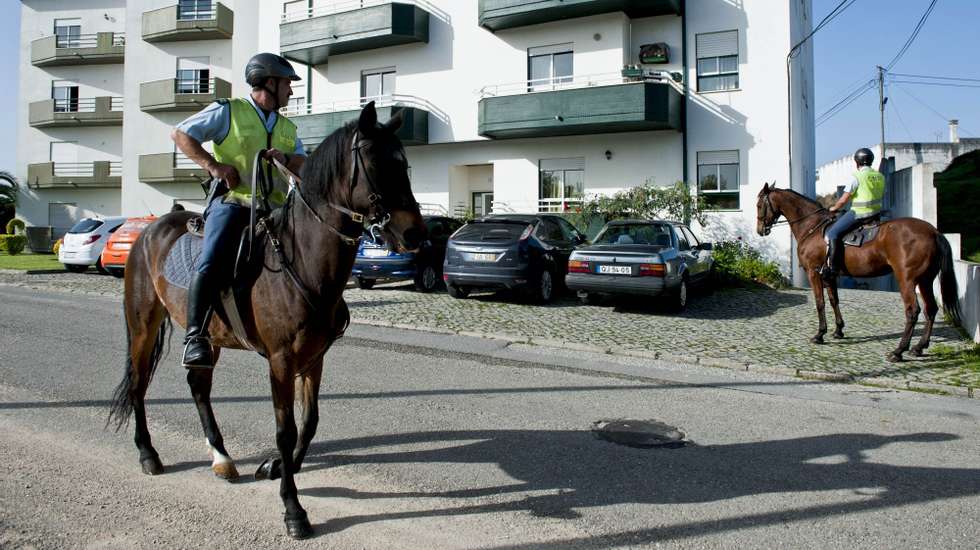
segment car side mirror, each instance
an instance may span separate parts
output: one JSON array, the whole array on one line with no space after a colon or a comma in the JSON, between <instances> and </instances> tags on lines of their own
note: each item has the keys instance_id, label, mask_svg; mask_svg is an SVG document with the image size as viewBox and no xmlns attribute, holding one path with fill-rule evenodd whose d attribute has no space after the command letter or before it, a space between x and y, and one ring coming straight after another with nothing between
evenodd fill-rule
<instances>
[{"instance_id":1,"label":"car side mirror","mask_svg":"<svg viewBox=\"0 0 980 550\"><path fill-rule=\"evenodd\" d=\"M704 250L709 251L713 250L713 244L710 242L702 242L700 245L700 249Z\"/></svg>"},{"instance_id":2,"label":"car side mirror","mask_svg":"<svg viewBox=\"0 0 980 550\"><path fill-rule=\"evenodd\" d=\"M580 234L576 234L575 237L575 243L578 244L584 244L588 242L587 238L584 235Z\"/></svg>"}]
</instances>

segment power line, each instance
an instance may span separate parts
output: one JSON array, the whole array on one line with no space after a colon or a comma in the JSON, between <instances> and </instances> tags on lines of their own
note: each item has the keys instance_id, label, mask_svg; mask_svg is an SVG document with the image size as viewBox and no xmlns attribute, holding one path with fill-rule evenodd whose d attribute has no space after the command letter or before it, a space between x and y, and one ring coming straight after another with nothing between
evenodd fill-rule
<instances>
[{"instance_id":1,"label":"power line","mask_svg":"<svg viewBox=\"0 0 980 550\"><path fill-rule=\"evenodd\" d=\"M890 100L892 109L906 133L909 138L910 143L915 141L915 140L910 131L899 111L897 108L897 105L893 97Z\"/></svg>"},{"instance_id":2,"label":"power line","mask_svg":"<svg viewBox=\"0 0 980 550\"><path fill-rule=\"evenodd\" d=\"M980 88L980 84L960 84L940 82L930 82L909 80L891 79L890 82L901 84L906 84L921 85L934 86L958 88Z\"/></svg>"},{"instance_id":3,"label":"power line","mask_svg":"<svg viewBox=\"0 0 980 550\"><path fill-rule=\"evenodd\" d=\"M951 77L947 76L929 75L922 75L890 72L890 75L894 77L915 78L934 80L961 81L966 82L980 82L980 78Z\"/></svg>"},{"instance_id":4,"label":"power line","mask_svg":"<svg viewBox=\"0 0 980 550\"><path fill-rule=\"evenodd\" d=\"M950 118L941 113L903 87L905 86L897 86L897 88L945 122L949 122ZM975 133L969 131L960 125L959 129L963 134L976 135Z\"/></svg>"},{"instance_id":5,"label":"power line","mask_svg":"<svg viewBox=\"0 0 980 550\"><path fill-rule=\"evenodd\" d=\"M875 87L875 80L871 80L863 86L831 108L826 111L817 118L815 125L818 127L826 122L845 109L854 102Z\"/></svg>"},{"instance_id":6,"label":"power line","mask_svg":"<svg viewBox=\"0 0 980 550\"><path fill-rule=\"evenodd\" d=\"M932 0L930 4L926 10L911 34L897 54L894 57L884 69L888 72L905 54L915 40L924 25L924 24L937 4L938 0Z\"/></svg>"},{"instance_id":7,"label":"power line","mask_svg":"<svg viewBox=\"0 0 980 550\"><path fill-rule=\"evenodd\" d=\"M813 28L811 32L796 44L792 47L787 57L790 58L795 58L804 44L815 34L831 21L842 13L852 5L857 0L842 0L832 11L819 22L817 26Z\"/></svg>"}]
</instances>

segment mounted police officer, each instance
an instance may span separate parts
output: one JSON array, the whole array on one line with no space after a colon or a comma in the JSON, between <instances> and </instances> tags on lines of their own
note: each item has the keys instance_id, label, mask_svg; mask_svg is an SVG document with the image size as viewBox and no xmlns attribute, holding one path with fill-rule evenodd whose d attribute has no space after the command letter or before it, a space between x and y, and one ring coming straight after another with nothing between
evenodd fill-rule
<instances>
[{"instance_id":1,"label":"mounted police officer","mask_svg":"<svg viewBox=\"0 0 980 550\"><path fill-rule=\"evenodd\" d=\"M305 153L294 124L276 111L286 105L292 93L291 82L300 79L289 62L280 56L270 53L261 53L251 58L245 68L245 79L252 89L249 96L216 102L177 125L171 136L178 149L203 168L218 182L219 190L211 194L204 214L206 221L203 248L188 290L187 319L183 365L188 368L212 368L214 364L212 349L207 328L218 291L231 283L234 262L240 235L250 221L251 187L242 181L251 178L258 151L266 150L265 160L276 159L295 173L299 173L305 159ZM273 207L281 205L285 197L282 181L273 177L271 166L265 166L269 180L278 183L266 198ZM213 157L201 145L206 141L214 142Z\"/></svg>"},{"instance_id":2,"label":"mounted police officer","mask_svg":"<svg viewBox=\"0 0 980 550\"><path fill-rule=\"evenodd\" d=\"M881 173L871 168L874 158L873 152L866 148L860 148L854 155L856 169L850 182L844 187L842 196L829 210L836 213L850 202L851 208L841 214L827 230L825 236L828 248L827 255L827 263L821 270L820 274L826 279L833 279L839 271L841 237L850 229L864 220L881 212L885 186L885 178Z\"/></svg>"}]
</instances>

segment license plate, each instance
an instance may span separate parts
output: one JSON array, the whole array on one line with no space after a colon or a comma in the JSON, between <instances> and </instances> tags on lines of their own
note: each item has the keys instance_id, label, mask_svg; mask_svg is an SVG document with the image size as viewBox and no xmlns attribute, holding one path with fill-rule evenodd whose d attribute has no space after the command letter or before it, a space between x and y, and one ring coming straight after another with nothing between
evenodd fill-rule
<instances>
[{"instance_id":1,"label":"license plate","mask_svg":"<svg viewBox=\"0 0 980 550\"><path fill-rule=\"evenodd\" d=\"M603 265L599 265L597 271L598 273L603 274L611 274L630 275L632 271L630 266Z\"/></svg>"},{"instance_id":2,"label":"license plate","mask_svg":"<svg viewBox=\"0 0 980 550\"><path fill-rule=\"evenodd\" d=\"M383 257L388 255L388 249L372 248L365 248L363 251L364 256L369 257Z\"/></svg>"},{"instance_id":3,"label":"license plate","mask_svg":"<svg viewBox=\"0 0 980 550\"><path fill-rule=\"evenodd\" d=\"M497 258L497 254L491 253L471 253L470 256L471 261L480 262L495 262Z\"/></svg>"}]
</instances>

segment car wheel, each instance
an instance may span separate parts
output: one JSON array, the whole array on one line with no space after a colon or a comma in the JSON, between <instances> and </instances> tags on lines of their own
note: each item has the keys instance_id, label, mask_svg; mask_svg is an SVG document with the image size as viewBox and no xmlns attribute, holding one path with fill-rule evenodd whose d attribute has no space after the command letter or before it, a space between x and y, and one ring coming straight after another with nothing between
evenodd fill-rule
<instances>
[{"instance_id":1,"label":"car wheel","mask_svg":"<svg viewBox=\"0 0 980 550\"><path fill-rule=\"evenodd\" d=\"M118 278L123 278L125 273L124 269L122 268L107 268L107 270L113 277Z\"/></svg>"},{"instance_id":2,"label":"car wheel","mask_svg":"<svg viewBox=\"0 0 980 550\"><path fill-rule=\"evenodd\" d=\"M450 297L458 299L465 299L469 294L469 289L452 284L447 284L447 291Z\"/></svg>"},{"instance_id":3,"label":"car wheel","mask_svg":"<svg viewBox=\"0 0 980 550\"><path fill-rule=\"evenodd\" d=\"M358 288L367 290L372 288L375 284L376 281L373 279L367 279L359 277L356 277L356 283Z\"/></svg>"},{"instance_id":4,"label":"car wheel","mask_svg":"<svg viewBox=\"0 0 980 550\"><path fill-rule=\"evenodd\" d=\"M528 290L528 296L531 301L535 303L549 303L554 298L555 284L555 279L551 269L545 268L538 277L534 284Z\"/></svg>"},{"instance_id":5,"label":"car wheel","mask_svg":"<svg viewBox=\"0 0 980 550\"><path fill-rule=\"evenodd\" d=\"M63 264L67 271L74 273L83 273L88 270L89 266L85 265L71 264Z\"/></svg>"},{"instance_id":6,"label":"car wheel","mask_svg":"<svg viewBox=\"0 0 980 550\"><path fill-rule=\"evenodd\" d=\"M438 274L434 266L430 265L426 265L416 273L414 281L416 289L421 292L432 292L435 288L438 282Z\"/></svg>"},{"instance_id":7,"label":"car wheel","mask_svg":"<svg viewBox=\"0 0 980 550\"><path fill-rule=\"evenodd\" d=\"M600 301L600 295L593 293L583 293L578 295L580 302L584 305L597 305Z\"/></svg>"},{"instance_id":8,"label":"car wheel","mask_svg":"<svg viewBox=\"0 0 980 550\"><path fill-rule=\"evenodd\" d=\"M680 284L674 293L670 298L668 304L670 311L677 313L681 312L686 308L688 299L688 283L686 277L682 279Z\"/></svg>"},{"instance_id":9,"label":"car wheel","mask_svg":"<svg viewBox=\"0 0 980 550\"><path fill-rule=\"evenodd\" d=\"M100 257L95 265L96 270L100 273L105 275L109 275L109 271L103 266L101 261L101 257Z\"/></svg>"}]
</instances>

